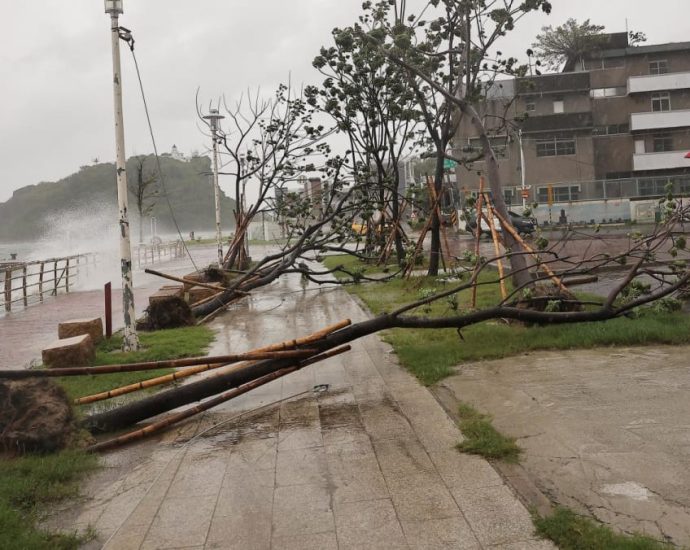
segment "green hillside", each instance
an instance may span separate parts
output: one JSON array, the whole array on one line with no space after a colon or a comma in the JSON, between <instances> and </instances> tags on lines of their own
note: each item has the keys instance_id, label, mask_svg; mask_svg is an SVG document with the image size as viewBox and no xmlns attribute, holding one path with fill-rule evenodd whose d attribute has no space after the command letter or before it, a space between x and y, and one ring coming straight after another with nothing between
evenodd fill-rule
<instances>
[{"instance_id":1,"label":"green hillside","mask_svg":"<svg viewBox=\"0 0 690 550\"><path fill-rule=\"evenodd\" d=\"M12 241L31 240L43 237L50 229L55 219L66 212L77 216L97 212L107 218L108 222L117 222L117 198L114 163L102 163L82 167L79 172L55 182L45 182L18 189L8 201L0 204L0 241ZM213 187L209 177L210 169L210 159L206 157L194 157L186 162L163 156L161 162L167 194L180 229L185 235L192 230L197 232L212 230L215 226ZM158 180L150 188L157 186L158 196L152 199L155 204L149 215L157 218L158 233L172 232L174 228L169 208ZM235 202L222 193L221 207L224 229L234 227L233 209ZM144 178L156 177L155 158L151 155L144 158ZM134 229L138 221L138 216L135 197L130 192L129 199L130 219ZM136 159L130 158L127 164L128 181L130 189L136 180ZM144 222L146 228L149 222L147 217Z\"/></svg>"}]
</instances>

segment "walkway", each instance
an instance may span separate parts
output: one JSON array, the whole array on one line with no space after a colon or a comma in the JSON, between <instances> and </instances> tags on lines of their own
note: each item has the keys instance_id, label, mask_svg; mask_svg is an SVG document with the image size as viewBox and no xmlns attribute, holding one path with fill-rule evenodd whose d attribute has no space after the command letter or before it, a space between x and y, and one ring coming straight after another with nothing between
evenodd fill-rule
<instances>
[{"instance_id":1,"label":"walkway","mask_svg":"<svg viewBox=\"0 0 690 550\"><path fill-rule=\"evenodd\" d=\"M42 349L56 339L58 323L67 319L85 317L104 317L104 296L102 288L98 290L78 291L51 297L46 296L44 303L0 316L0 368L23 368L35 360L40 360ZM148 305L148 296L163 284L174 283L136 270L133 275L135 286L135 304L139 316ZM182 275L193 271L188 258L153 265L152 268L171 274ZM112 295L114 331L122 324L122 301L119 279L112 278L113 288ZM213 259L216 253L215 247L195 246L189 249L198 265L208 265ZM97 274L104 282L109 279L102 274Z\"/></svg>"},{"instance_id":2,"label":"walkway","mask_svg":"<svg viewBox=\"0 0 690 550\"><path fill-rule=\"evenodd\" d=\"M48 525L83 529L90 525L100 533L92 548L123 549L219 548L224 549L315 549L358 548L549 549L552 544L535 539L529 513L491 466L481 458L460 454L454 447L462 436L429 391L398 365L390 348L374 335L354 342L352 351L276 381L189 422L155 440L111 452L104 457L107 467L92 477L85 490L88 496L52 518ZM300 289L299 278L284 278L211 323L218 336L211 353L247 350L258 345L303 335L344 318L360 321L368 316L343 289Z\"/></svg>"}]
</instances>

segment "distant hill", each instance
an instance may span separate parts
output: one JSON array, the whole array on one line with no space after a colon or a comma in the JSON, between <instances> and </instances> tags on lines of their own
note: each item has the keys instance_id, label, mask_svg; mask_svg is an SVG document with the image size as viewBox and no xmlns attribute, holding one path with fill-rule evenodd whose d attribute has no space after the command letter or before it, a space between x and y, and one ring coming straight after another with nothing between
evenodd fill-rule
<instances>
[{"instance_id":1,"label":"distant hill","mask_svg":"<svg viewBox=\"0 0 690 550\"><path fill-rule=\"evenodd\" d=\"M117 223L117 195L114 163L101 163L82 167L80 171L56 182L45 182L17 189L8 201L0 204L0 241L17 241L38 239L45 236L62 216L85 216L97 214L97 222L102 219L104 223ZM186 161L177 160L169 156L161 156L161 166L167 192L176 220L185 236L190 231L200 232L213 230L215 226L215 216L213 188L209 175L211 167L209 157L194 157ZM174 226L169 208L159 181L157 180L158 192L153 209L144 220L144 228L149 226L148 216L157 217L158 233L173 232ZM236 203L221 191L221 209L224 229L234 227L233 209ZM130 192L129 199L130 221L132 225L132 238L136 241L136 228L139 224L135 197ZM155 156L144 156L144 178L156 175ZM136 179L137 160L133 157L127 161L128 182L131 190L132 184Z\"/></svg>"}]
</instances>

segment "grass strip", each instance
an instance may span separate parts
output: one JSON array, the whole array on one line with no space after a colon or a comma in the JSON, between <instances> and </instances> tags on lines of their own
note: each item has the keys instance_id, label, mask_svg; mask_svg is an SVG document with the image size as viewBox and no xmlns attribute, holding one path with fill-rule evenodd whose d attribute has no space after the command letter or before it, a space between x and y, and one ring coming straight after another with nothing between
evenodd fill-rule
<instances>
[{"instance_id":1,"label":"grass strip","mask_svg":"<svg viewBox=\"0 0 690 550\"><path fill-rule=\"evenodd\" d=\"M56 454L41 456L28 456L0 460L0 548L23 550L76 549L89 538L75 534L56 534L37 529L35 525L39 518L40 510L46 506L78 494L78 482L84 475L97 467L98 457L80 450L68 450Z\"/></svg>"},{"instance_id":2,"label":"grass strip","mask_svg":"<svg viewBox=\"0 0 690 550\"><path fill-rule=\"evenodd\" d=\"M545 517L534 517L533 519L537 532L541 537L549 539L562 550L670 550L673 546L639 534L620 534L590 518L578 515L566 508L557 508L552 515Z\"/></svg>"},{"instance_id":3,"label":"grass strip","mask_svg":"<svg viewBox=\"0 0 690 550\"><path fill-rule=\"evenodd\" d=\"M69 449L58 453L43 455L28 455L14 458L0 457L0 548L11 550L70 550L78 548L88 540L89 535L50 533L36 527L44 508L63 499L77 496L79 492L79 482L85 475L98 467L98 456L80 450ZM200 326L139 333L141 351L124 353L120 351L122 339L117 335L97 347L95 363L100 365L159 360L203 355L214 338L213 331L205 326ZM172 369L88 376L56 378L71 398L98 392L158 375L169 373Z\"/></svg>"},{"instance_id":4,"label":"grass strip","mask_svg":"<svg viewBox=\"0 0 690 550\"><path fill-rule=\"evenodd\" d=\"M603 321L562 325L528 325L496 319L463 328L459 333L456 329L395 329L383 332L382 337L393 346L402 364L425 385L430 385L454 373L454 366L473 361L498 359L538 350L584 349L607 346L633 346L657 344L679 345L688 343L690 331L690 316L679 312L661 312L651 308L642 308L635 319L624 317ZM380 314L459 284L457 280L449 280L444 277L414 277L409 279L398 278L380 283L363 283L346 287L348 291L360 298L374 314ZM406 314L422 316L449 316L460 315L470 311L471 290L466 290ZM500 293L495 274L488 272L481 275L477 295L477 309L490 307L500 302ZM576 293L582 299L591 300L594 296Z\"/></svg>"},{"instance_id":5,"label":"grass strip","mask_svg":"<svg viewBox=\"0 0 690 550\"><path fill-rule=\"evenodd\" d=\"M469 405L460 403L458 411L460 419L460 429L464 437L463 441L456 446L462 452L483 456L488 459L501 460L512 463L517 463L521 452L520 447L515 443L515 439L506 436L497 431L492 424L490 416L481 413Z\"/></svg>"}]
</instances>

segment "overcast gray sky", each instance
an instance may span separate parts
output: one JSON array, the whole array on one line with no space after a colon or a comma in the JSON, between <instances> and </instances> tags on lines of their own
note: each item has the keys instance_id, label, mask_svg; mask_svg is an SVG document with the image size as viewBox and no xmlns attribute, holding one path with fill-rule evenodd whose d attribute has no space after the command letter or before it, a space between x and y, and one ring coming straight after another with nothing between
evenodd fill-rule
<instances>
[{"instance_id":1,"label":"overcast gray sky","mask_svg":"<svg viewBox=\"0 0 690 550\"><path fill-rule=\"evenodd\" d=\"M205 151L205 140L196 125L194 99L196 88L201 87L201 98L236 97L246 88L260 86L267 94L291 72L293 84L309 83L319 79L310 65L320 46L329 42L331 28L353 23L361 9L361 0L124 0L124 14L119 22L134 32L137 55L140 63L159 149L168 152L174 143L183 152ZM109 19L104 13L102 0L0 0L3 24L0 54L0 110L2 162L0 166L0 202L8 199L16 188L42 181L53 181L71 174L92 160L113 161L114 150ZM624 31L627 17L629 29L647 33L649 43L690 40L688 29L688 0L558 0L552 0L552 15L535 14L523 19L501 48L502 52L521 55L543 25L559 25L569 17L604 25L609 32ZM127 155L152 152L129 51L122 51Z\"/></svg>"}]
</instances>

